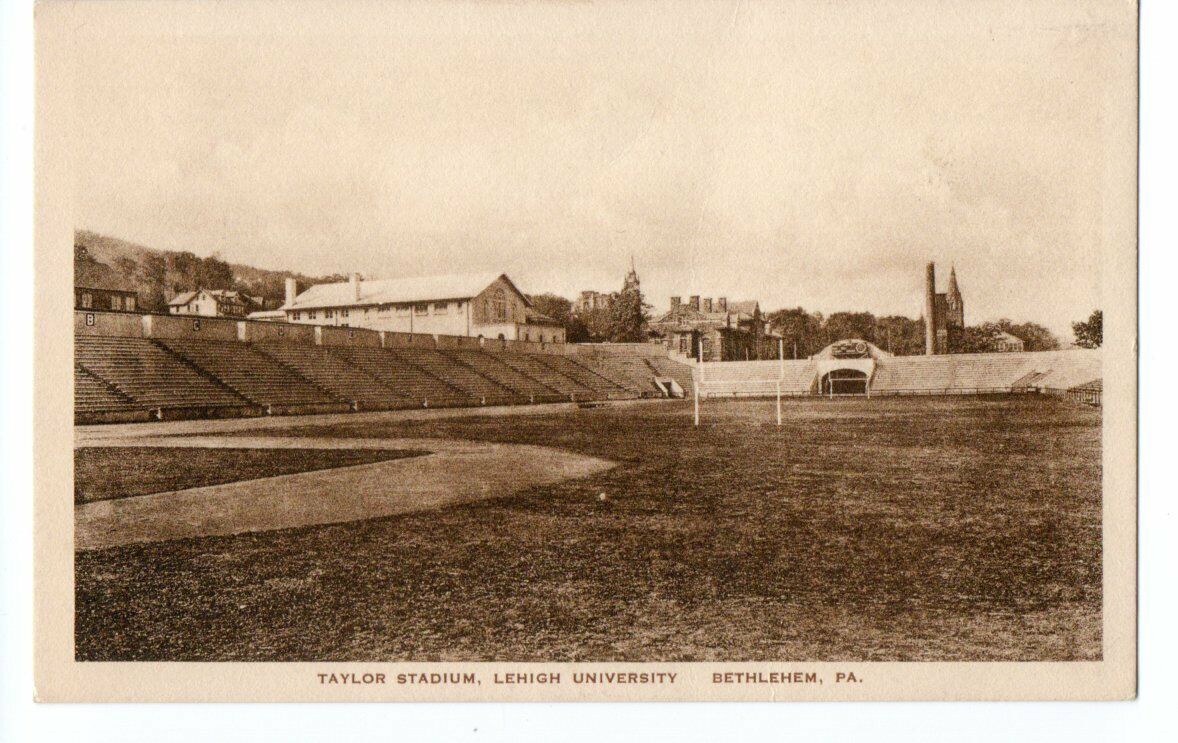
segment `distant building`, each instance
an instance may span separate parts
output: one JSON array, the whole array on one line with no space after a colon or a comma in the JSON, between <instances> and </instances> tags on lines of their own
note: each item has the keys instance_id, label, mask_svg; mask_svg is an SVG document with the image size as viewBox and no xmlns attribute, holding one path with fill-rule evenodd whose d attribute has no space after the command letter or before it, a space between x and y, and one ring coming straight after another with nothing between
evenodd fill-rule
<instances>
[{"instance_id":1,"label":"distant building","mask_svg":"<svg viewBox=\"0 0 1178 743\"><path fill-rule=\"evenodd\" d=\"M294 280L287 278L285 303L280 308L288 322L353 327L399 332L480 337L555 343L565 342L565 329L559 322L536 311L531 302L505 274L487 273L376 280L363 280L353 273L348 281L315 285L300 293Z\"/></svg>"},{"instance_id":2,"label":"distant building","mask_svg":"<svg viewBox=\"0 0 1178 743\"><path fill-rule=\"evenodd\" d=\"M168 302L169 314L192 315L214 317L244 317L253 312L264 310L264 302L261 297L252 297L234 290L199 289L195 291L181 293Z\"/></svg>"},{"instance_id":3,"label":"distant building","mask_svg":"<svg viewBox=\"0 0 1178 743\"><path fill-rule=\"evenodd\" d=\"M660 338L667 348L693 358L701 358L705 361L724 361L775 358L778 353L757 300L733 302L724 297L716 299L693 296L684 304L680 297L671 297L669 311L650 323L651 333Z\"/></svg>"},{"instance_id":4,"label":"distant building","mask_svg":"<svg viewBox=\"0 0 1178 743\"><path fill-rule=\"evenodd\" d=\"M931 262L926 265L924 316L926 329L925 338L925 354L929 355L949 353L955 341L964 330L964 303L957 283L955 269L951 268L947 293L936 293L935 264Z\"/></svg>"},{"instance_id":5,"label":"distant building","mask_svg":"<svg viewBox=\"0 0 1178 743\"><path fill-rule=\"evenodd\" d=\"M1025 344L1023 340L1007 332L999 332L995 338L993 347L993 351L998 352L1023 352L1025 348Z\"/></svg>"},{"instance_id":6,"label":"distant building","mask_svg":"<svg viewBox=\"0 0 1178 743\"><path fill-rule=\"evenodd\" d=\"M75 309L135 312L139 310L137 293L132 283L105 264L89 259L75 260L74 270L75 302Z\"/></svg>"},{"instance_id":7,"label":"distant building","mask_svg":"<svg viewBox=\"0 0 1178 743\"><path fill-rule=\"evenodd\" d=\"M586 313L602 309L608 309L612 301L612 294L588 290L581 292L574 309L579 313Z\"/></svg>"}]
</instances>

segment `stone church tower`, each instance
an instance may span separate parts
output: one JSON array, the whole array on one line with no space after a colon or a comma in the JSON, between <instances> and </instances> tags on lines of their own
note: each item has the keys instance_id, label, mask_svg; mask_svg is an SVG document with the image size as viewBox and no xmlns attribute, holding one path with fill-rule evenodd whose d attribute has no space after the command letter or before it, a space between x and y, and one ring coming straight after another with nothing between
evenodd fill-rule
<instances>
[{"instance_id":1,"label":"stone church tower","mask_svg":"<svg viewBox=\"0 0 1178 743\"><path fill-rule=\"evenodd\" d=\"M964 330L964 302L956 279L955 268L951 267L948 289L946 293L937 293L935 289L935 264L931 262L926 265L925 298L925 355L943 354L948 353Z\"/></svg>"}]
</instances>

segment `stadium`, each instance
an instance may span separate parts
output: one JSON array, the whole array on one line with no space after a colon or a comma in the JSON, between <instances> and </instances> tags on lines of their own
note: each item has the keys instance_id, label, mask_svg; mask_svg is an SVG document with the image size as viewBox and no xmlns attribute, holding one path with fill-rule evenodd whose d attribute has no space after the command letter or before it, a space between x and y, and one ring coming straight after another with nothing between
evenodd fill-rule
<instances>
[{"instance_id":1,"label":"stadium","mask_svg":"<svg viewBox=\"0 0 1178 743\"><path fill-rule=\"evenodd\" d=\"M841 339L809 358L711 362L656 344L581 344L256 320L78 309L74 319L76 655L79 660L307 661L1091 660L1101 658L1101 364L1098 350L895 356L860 338Z\"/></svg>"}]
</instances>

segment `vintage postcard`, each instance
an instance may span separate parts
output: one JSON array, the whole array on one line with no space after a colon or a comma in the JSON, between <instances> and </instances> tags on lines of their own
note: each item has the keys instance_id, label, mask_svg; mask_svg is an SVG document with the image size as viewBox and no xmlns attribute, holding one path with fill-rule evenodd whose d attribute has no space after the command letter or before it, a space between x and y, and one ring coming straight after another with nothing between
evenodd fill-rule
<instances>
[{"instance_id":1,"label":"vintage postcard","mask_svg":"<svg viewBox=\"0 0 1178 743\"><path fill-rule=\"evenodd\" d=\"M36 8L36 693L44 701L253 701L1125 699L1136 695L1136 344L1137 4L1126 0L774 2L191 2L44 2Z\"/></svg>"}]
</instances>

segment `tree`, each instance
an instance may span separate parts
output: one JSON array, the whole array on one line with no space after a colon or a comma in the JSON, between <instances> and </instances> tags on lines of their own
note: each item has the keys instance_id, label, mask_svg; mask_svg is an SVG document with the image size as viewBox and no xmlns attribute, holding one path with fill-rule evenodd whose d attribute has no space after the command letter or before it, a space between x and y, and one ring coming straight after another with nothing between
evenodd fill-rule
<instances>
[{"instance_id":1,"label":"tree","mask_svg":"<svg viewBox=\"0 0 1178 743\"><path fill-rule=\"evenodd\" d=\"M869 312L838 312L830 315L823 325L824 346L839 340L854 339L860 339L870 342L875 343L876 318Z\"/></svg>"},{"instance_id":2,"label":"tree","mask_svg":"<svg viewBox=\"0 0 1178 743\"><path fill-rule=\"evenodd\" d=\"M1010 320L1003 318L994 323L1000 330L1016 337L1023 341L1025 351L1044 351L1055 350L1060 347L1059 340L1046 328L1034 322L1014 323Z\"/></svg>"},{"instance_id":3,"label":"tree","mask_svg":"<svg viewBox=\"0 0 1178 743\"><path fill-rule=\"evenodd\" d=\"M644 340L646 327L649 320L649 307L644 300L636 272L632 269L625 279L622 289L613 299L608 308L609 326L609 342L640 342Z\"/></svg>"},{"instance_id":4,"label":"tree","mask_svg":"<svg viewBox=\"0 0 1178 743\"><path fill-rule=\"evenodd\" d=\"M529 296L534 308L537 312L559 321L564 328L567 343L584 342L589 341L589 331L582 319L573 312L572 302L564 297L549 293Z\"/></svg>"},{"instance_id":5,"label":"tree","mask_svg":"<svg viewBox=\"0 0 1178 743\"><path fill-rule=\"evenodd\" d=\"M612 331L612 321L611 310L608 306L604 308L597 308L577 313L577 317L581 325L585 328L587 342L604 342L610 339Z\"/></svg>"},{"instance_id":6,"label":"tree","mask_svg":"<svg viewBox=\"0 0 1178 743\"><path fill-rule=\"evenodd\" d=\"M529 298L535 311L558 321L564 324L572 313L572 302L564 297L549 293L530 295Z\"/></svg>"},{"instance_id":7,"label":"tree","mask_svg":"<svg viewBox=\"0 0 1178 743\"><path fill-rule=\"evenodd\" d=\"M199 260L195 267L196 273L194 282L197 288L214 289L234 289L234 276L231 267L216 254Z\"/></svg>"},{"instance_id":8,"label":"tree","mask_svg":"<svg viewBox=\"0 0 1178 743\"><path fill-rule=\"evenodd\" d=\"M1072 326L1076 344L1083 348L1098 348L1102 345L1103 331L1102 311L1098 309L1092 312L1087 321L1073 322Z\"/></svg>"},{"instance_id":9,"label":"tree","mask_svg":"<svg viewBox=\"0 0 1178 743\"><path fill-rule=\"evenodd\" d=\"M950 335L948 353L988 353L994 350L1000 330L996 323L985 323L981 325L965 327L960 333Z\"/></svg>"},{"instance_id":10,"label":"tree","mask_svg":"<svg viewBox=\"0 0 1178 743\"><path fill-rule=\"evenodd\" d=\"M914 319L902 316L888 316L877 319L874 334L876 345L888 352L898 356L917 355L924 353L924 325L920 319Z\"/></svg>"},{"instance_id":11,"label":"tree","mask_svg":"<svg viewBox=\"0 0 1178 743\"><path fill-rule=\"evenodd\" d=\"M768 314L765 318L770 324L772 330L783 337L785 356L791 358L805 358L815 353L824 346L821 333L823 318L821 314L810 314L802 306L790 309L778 310Z\"/></svg>"}]
</instances>

